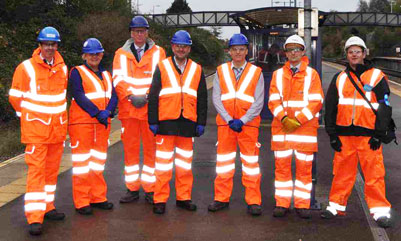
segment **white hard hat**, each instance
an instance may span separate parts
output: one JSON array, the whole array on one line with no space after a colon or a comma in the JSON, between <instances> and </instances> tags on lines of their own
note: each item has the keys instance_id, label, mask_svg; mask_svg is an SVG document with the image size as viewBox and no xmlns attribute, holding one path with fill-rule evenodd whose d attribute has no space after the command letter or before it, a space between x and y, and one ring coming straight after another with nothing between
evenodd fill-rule
<instances>
[{"instance_id":1,"label":"white hard hat","mask_svg":"<svg viewBox=\"0 0 401 241\"><path fill-rule=\"evenodd\" d=\"M304 49L306 48L304 40L298 35L294 34L296 35L293 35L287 38L287 39L283 46L285 50L285 47L286 45L291 43L298 44L302 45L304 48Z\"/></svg>"},{"instance_id":2,"label":"white hard hat","mask_svg":"<svg viewBox=\"0 0 401 241\"><path fill-rule=\"evenodd\" d=\"M355 36L353 36L351 37L347 40L345 44L344 51L346 51L350 46L354 46L353 45L362 47L365 51L367 48L364 41L359 37Z\"/></svg>"}]
</instances>

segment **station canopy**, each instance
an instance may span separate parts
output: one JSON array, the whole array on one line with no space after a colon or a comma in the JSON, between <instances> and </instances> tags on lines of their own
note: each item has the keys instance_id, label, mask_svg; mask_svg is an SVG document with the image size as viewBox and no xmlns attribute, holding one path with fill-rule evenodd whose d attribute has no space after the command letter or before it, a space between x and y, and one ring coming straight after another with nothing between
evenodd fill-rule
<instances>
[{"instance_id":1,"label":"station canopy","mask_svg":"<svg viewBox=\"0 0 401 241\"><path fill-rule=\"evenodd\" d=\"M261 8L249 10L241 12L231 15L232 18L236 19L237 23L243 26L247 26L255 28L265 28L273 26L287 24L287 25L294 24L298 24L298 8L292 7L269 7L267 8Z\"/></svg>"}]
</instances>

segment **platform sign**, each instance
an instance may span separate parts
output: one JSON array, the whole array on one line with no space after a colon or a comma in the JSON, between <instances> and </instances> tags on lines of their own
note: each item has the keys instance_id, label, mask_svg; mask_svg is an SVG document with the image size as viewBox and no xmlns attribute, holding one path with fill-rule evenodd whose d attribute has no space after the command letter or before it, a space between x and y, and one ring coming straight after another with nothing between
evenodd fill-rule
<instances>
[{"instance_id":1,"label":"platform sign","mask_svg":"<svg viewBox=\"0 0 401 241\"><path fill-rule=\"evenodd\" d=\"M319 12L317 8L312 8L311 17L311 28L312 26L311 35L313 37L318 37L319 21ZM305 10L301 8L299 9L298 10L298 35L302 37L304 37L304 14Z\"/></svg>"}]
</instances>

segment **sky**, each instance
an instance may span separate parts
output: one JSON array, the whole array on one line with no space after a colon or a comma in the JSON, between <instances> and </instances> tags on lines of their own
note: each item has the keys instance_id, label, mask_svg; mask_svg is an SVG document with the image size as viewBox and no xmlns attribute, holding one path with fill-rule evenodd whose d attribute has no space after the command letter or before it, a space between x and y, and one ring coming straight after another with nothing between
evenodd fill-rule
<instances>
[{"instance_id":1,"label":"sky","mask_svg":"<svg viewBox=\"0 0 401 241\"><path fill-rule=\"evenodd\" d=\"M274 6L284 6L284 1L288 7L289 3L289 0L250 0L246 1L242 0L186 0L192 11L240 11L266 7L271 7L272 1ZM312 7L316 7L321 11L327 11L334 10L342 12L350 11L351 12L356 11L359 0L312 0ZM132 2L135 6L139 3L139 12L149 14L153 13L158 14L165 13L166 9L170 7L173 0L132 0ZM223 31L222 37L228 39L233 34L239 32L239 27L223 27L222 31ZM297 6L303 6L303 0L297 0Z\"/></svg>"}]
</instances>

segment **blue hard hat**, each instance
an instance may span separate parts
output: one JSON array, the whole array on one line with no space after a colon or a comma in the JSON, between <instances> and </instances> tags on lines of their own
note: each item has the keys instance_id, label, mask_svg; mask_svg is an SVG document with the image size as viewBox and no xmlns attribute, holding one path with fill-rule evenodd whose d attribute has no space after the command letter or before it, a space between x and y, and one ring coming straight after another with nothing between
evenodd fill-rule
<instances>
[{"instance_id":1,"label":"blue hard hat","mask_svg":"<svg viewBox=\"0 0 401 241\"><path fill-rule=\"evenodd\" d=\"M61 41L59 32L53 27L45 27L40 31L38 36L37 39L38 42L45 41L52 41L59 42Z\"/></svg>"},{"instance_id":2,"label":"blue hard hat","mask_svg":"<svg viewBox=\"0 0 401 241\"><path fill-rule=\"evenodd\" d=\"M98 39L94 38L89 38L84 42L82 50L83 53L87 53L91 54L104 52L104 50L101 43Z\"/></svg>"},{"instance_id":3,"label":"blue hard hat","mask_svg":"<svg viewBox=\"0 0 401 241\"><path fill-rule=\"evenodd\" d=\"M235 34L230 38L229 43L229 47L236 45L247 45L249 44L248 40L246 36L240 33L236 34Z\"/></svg>"},{"instance_id":4,"label":"blue hard hat","mask_svg":"<svg viewBox=\"0 0 401 241\"><path fill-rule=\"evenodd\" d=\"M131 30L131 28L149 28L149 25L147 20L142 16L135 16L131 21L129 26Z\"/></svg>"},{"instance_id":5,"label":"blue hard hat","mask_svg":"<svg viewBox=\"0 0 401 241\"><path fill-rule=\"evenodd\" d=\"M190 35L187 31L183 30L180 30L176 32L172 38L171 41L172 44L188 45L192 45L192 40Z\"/></svg>"}]
</instances>

